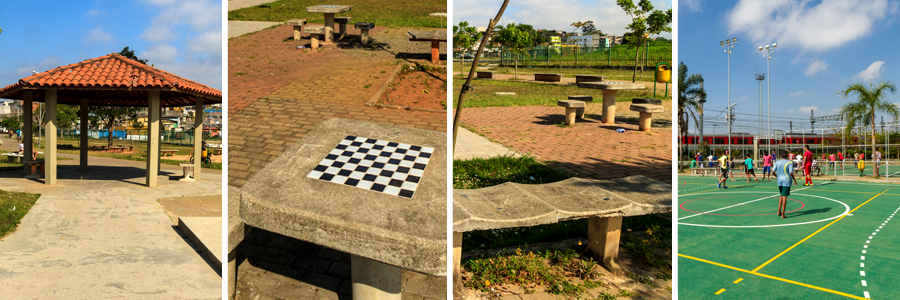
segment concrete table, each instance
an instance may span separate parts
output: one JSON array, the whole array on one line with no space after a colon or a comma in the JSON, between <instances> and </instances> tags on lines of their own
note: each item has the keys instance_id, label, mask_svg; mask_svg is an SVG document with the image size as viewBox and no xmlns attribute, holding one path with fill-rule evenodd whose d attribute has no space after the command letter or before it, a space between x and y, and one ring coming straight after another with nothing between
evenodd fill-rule
<instances>
[{"instance_id":1,"label":"concrete table","mask_svg":"<svg viewBox=\"0 0 900 300\"><path fill-rule=\"evenodd\" d=\"M324 26L332 28L332 33L325 33L325 43L333 43L334 17L335 14L351 11L351 5L316 5L314 6L310 6L306 8L306 12L311 13L323 13L325 21L324 22Z\"/></svg>"},{"instance_id":2,"label":"concrete table","mask_svg":"<svg viewBox=\"0 0 900 300\"><path fill-rule=\"evenodd\" d=\"M407 32L410 37L409 41L430 41L432 45L431 58L431 62L436 64L439 59L440 51L439 46L440 42L447 42L447 31L423 31L411 30Z\"/></svg>"},{"instance_id":3,"label":"concrete table","mask_svg":"<svg viewBox=\"0 0 900 300\"><path fill-rule=\"evenodd\" d=\"M400 268L438 276L446 276L446 202L447 190L446 133L343 119L330 119L323 122L250 179L241 191L240 218L248 225L324 246L351 254L351 274L354 299L400 299L401 289ZM399 195L389 194L390 188L400 186ZM402 192L409 188L415 190L410 195ZM416 161L411 166L404 161ZM381 181L385 175L391 181ZM378 187L373 183L387 183ZM394 179L404 182L395 184Z\"/></svg>"},{"instance_id":4,"label":"concrete table","mask_svg":"<svg viewBox=\"0 0 900 300\"><path fill-rule=\"evenodd\" d=\"M601 122L608 125L612 125L615 124L616 107L615 105L616 93L620 90L638 90L646 88L642 83L614 82L583 82L576 85L580 88L601 89L603 94L602 111Z\"/></svg>"}]
</instances>

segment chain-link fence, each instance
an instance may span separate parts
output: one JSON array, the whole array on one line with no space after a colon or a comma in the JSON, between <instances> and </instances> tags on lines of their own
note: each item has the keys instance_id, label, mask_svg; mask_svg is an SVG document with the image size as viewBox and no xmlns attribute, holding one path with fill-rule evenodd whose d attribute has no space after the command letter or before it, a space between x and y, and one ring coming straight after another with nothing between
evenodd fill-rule
<instances>
[{"instance_id":1,"label":"chain-link fence","mask_svg":"<svg viewBox=\"0 0 900 300\"><path fill-rule=\"evenodd\" d=\"M89 139L100 140L106 140L111 133L113 140L120 141L146 143L148 130L113 130L110 132L106 130L89 130L87 135ZM164 130L160 130L160 142L167 144L190 146L194 144L194 132L191 130L186 131ZM214 148L221 147L222 141L221 135L217 132L204 131L202 140L207 142L209 146ZM76 140L80 139L80 130L64 129L58 129L57 133L58 139L69 139Z\"/></svg>"}]
</instances>

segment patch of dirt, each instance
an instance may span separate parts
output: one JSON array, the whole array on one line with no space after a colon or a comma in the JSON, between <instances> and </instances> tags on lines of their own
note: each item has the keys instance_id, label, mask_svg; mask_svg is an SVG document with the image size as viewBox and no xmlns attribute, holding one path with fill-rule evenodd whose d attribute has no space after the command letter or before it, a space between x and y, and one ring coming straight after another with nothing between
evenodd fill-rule
<instances>
[{"instance_id":1,"label":"patch of dirt","mask_svg":"<svg viewBox=\"0 0 900 300\"><path fill-rule=\"evenodd\" d=\"M422 67L410 66L403 69L390 84L380 99L379 103L389 105L420 108L440 111L446 110L447 88L447 84L446 69L441 67Z\"/></svg>"},{"instance_id":2,"label":"patch of dirt","mask_svg":"<svg viewBox=\"0 0 900 300\"><path fill-rule=\"evenodd\" d=\"M188 162L190 161L190 156L192 155L174 155L172 156L161 156L161 158L166 159L181 161ZM212 162L219 163L221 163L223 159L221 155L213 155L211 158Z\"/></svg>"},{"instance_id":3,"label":"patch of dirt","mask_svg":"<svg viewBox=\"0 0 900 300\"><path fill-rule=\"evenodd\" d=\"M178 217L222 217L222 195L210 195L206 196L185 197L165 198L157 200L173 222L173 224L177 224Z\"/></svg>"}]
</instances>

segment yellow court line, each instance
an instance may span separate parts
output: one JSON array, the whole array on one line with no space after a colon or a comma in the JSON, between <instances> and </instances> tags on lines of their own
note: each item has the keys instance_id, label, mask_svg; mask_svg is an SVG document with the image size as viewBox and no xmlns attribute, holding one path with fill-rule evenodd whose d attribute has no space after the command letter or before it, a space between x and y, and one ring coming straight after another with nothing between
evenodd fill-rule
<instances>
[{"instance_id":1,"label":"yellow court line","mask_svg":"<svg viewBox=\"0 0 900 300\"><path fill-rule=\"evenodd\" d=\"M723 289L718 290L720 291L715 292L716 295L718 295L724 292L725 291L727 290L723 288Z\"/></svg>"},{"instance_id":2,"label":"yellow court line","mask_svg":"<svg viewBox=\"0 0 900 300\"><path fill-rule=\"evenodd\" d=\"M736 284L743 280L743 278L738 278L737 280L732 283Z\"/></svg>"},{"instance_id":3,"label":"yellow court line","mask_svg":"<svg viewBox=\"0 0 900 300\"><path fill-rule=\"evenodd\" d=\"M868 300L868 299L854 295L841 292L829 289L811 285L791 280L773 276L743 269L715 262L685 255L679 253L678 256L726 268L766 278L780 281L797 285L822 291L855 299ZM725 289L719 290L721 291Z\"/></svg>"},{"instance_id":4,"label":"yellow court line","mask_svg":"<svg viewBox=\"0 0 900 300\"><path fill-rule=\"evenodd\" d=\"M817 189L813 191L822 192L829 192L844 193L848 193L867 194L878 194L874 192L861 192L847 191L827 190L826 190ZM900 194L883 194L886 195L893 195L897 196L900 195Z\"/></svg>"},{"instance_id":5,"label":"yellow court line","mask_svg":"<svg viewBox=\"0 0 900 300\"><path fill-rule=\"evenodd\" d=\"M818 230L791 246L775 256L765 262L751 271L755 272L758 271L781 256L820 232L838 221L842 219L848 214L852 214L856 210L864 205L888 191L890 189L887 189L882 192L874 196L868 200L858 206L846 214L834 220Z\"/></svg>"}]
</instances>

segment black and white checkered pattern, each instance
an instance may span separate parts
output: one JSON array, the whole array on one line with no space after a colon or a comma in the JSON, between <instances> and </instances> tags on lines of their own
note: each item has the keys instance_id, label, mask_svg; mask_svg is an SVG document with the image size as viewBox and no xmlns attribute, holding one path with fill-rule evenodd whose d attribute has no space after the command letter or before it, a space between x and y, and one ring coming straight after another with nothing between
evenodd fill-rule
<instances>
[{"instance_id":1,"label":"black and white checkered pattern","mask_svg":"<svg viewBox=\"0 0 900 300\"><path fill-rule=\"evenodd\" d=\"M347 136L306 176L308 177L408 198L412 197L424 173L426 167L435 149L419 146L354 136Z\"/></svg>"}]
</instances>

